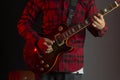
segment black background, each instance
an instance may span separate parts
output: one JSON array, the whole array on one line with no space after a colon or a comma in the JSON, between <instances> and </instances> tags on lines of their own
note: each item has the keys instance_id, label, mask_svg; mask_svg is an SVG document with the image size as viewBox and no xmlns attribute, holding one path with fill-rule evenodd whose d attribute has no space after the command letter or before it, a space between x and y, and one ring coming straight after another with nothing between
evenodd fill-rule
<instances>
[{"instance_id":1,"label":"black background","mask_svg":"<svg viewBox=\"0 0 120 80\"><path fill-rule=\"evenodd\" d=\"M19 19L24 6L27 1L28 0L4 0L1 5L2 5L1 9L2 8L0 13L2 13L1 16L1 26L0 33L1 37L0 41L2 45L1 46L1 53L0 51L1 57L1 62L0 71L2 75L1 74L2 79L0 80L8 80L8 73L13 70L22 70L26 69L26 66L24 65L23 56L23 51L24 41L18 33L17 28L17 22Z\"/></svg>"}]
</instances>

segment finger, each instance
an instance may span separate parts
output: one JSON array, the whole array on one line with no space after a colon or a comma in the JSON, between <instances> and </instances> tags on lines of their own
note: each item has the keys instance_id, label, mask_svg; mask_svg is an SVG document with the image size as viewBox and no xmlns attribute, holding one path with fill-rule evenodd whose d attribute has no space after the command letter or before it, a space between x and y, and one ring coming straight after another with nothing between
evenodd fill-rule
<instances>
[{"instance_id":1,"label":"finger","mask_svg":"<svg viewBox=\"0 0 120 80\"><path fill-rule=\"evenodd\" d=\"M52 46L48 46L48 50L53 50Z\"/></svg>"},{"instance_id":2,"label":"finger","mask_svg":"<svg viewBox=\"0 0 120 80\"><path fill-rule=\"evenodd\" d=\"M43 44L48 47L49 45L48 46L47 42L44 42Z\"/></svg>"},{"instance_id":3,"label":"finger","mask_svg":"<svg viewBox=\"0 0 120 80\"><path fill-rule=\"evenodd\" d=\"M52 48L48 48L46 51L52 52L54 50Z\"/></svg>"},{"instance_id":4,"label":"finger","mask_svg":"<svg viewBox=\"0 0 120 80\"><path fill-rule=\"evenodd\" d=\"M46 53L50 53L54 50L52 48L48 48L46 51Z\"/></svg>"},{"instance_id":5,"label":"finger","mask_svg":"<svg viewBox=\"0 0 120 80\"><path fill-rule=\"evenodd\" d=\"M49 51L45 51L45 53L49 53Z\"/></svg>"},{"instance_id":6,"label":"finger","mask_svg":"<svg viewBox=\"0 0 120 80\"><path fill-rule=\"evenodd\" d=\"M95 21L99 23L101 23L101 19L96 16L94 16L94 21Z\"/></svg>"},{"instance_id":7,"label":"finger","mask_svg":"<svg viewBox=\"0 0 120 80\"><path fill-rule=\"evenodd\" d=\"M44 52L46 53L51 53L48 51L48 50Z\"/></svg>"},{"instance_id":8,"label":"finger","mask_svg":"<svg viewBox=\"0 0 120 80\"><path fill-rule=\"evenodd\" d=\"M99 13L97 15L99 18L103 19L103 15Z\"/></svg>"},{"instance_id":9,"label":"finger","mask_svg":"<svg viewBox=\"0 0 120 80\"><path fill-rule=\"evenodd\" d=\"M96 27L95 23L92 23L93 26Z\"/></svg>"},{"instance_id":10,"label":"finger","mask_svg":"<svg viewBox=\"0 0 120 80\"><path fill-rule=\"evenodd\" d=\"M45 38L45 42L46 40L47 44L52 45L53 43L53 41L47 38Z\"/></svg>"},{"instance_id":11,"label":"finger","mask_svg":"<svg viewBox=\"0 0 120 80\"><path fill-rule=\"evenodd\" d=\"M102 26L96 21L95 21L91 24L95 27L97 27Z\"/></svg>"},{"instance_id":12,"label":"finger","mask_svg":"<svg viewBox=\"0 0 120 80\"><path fill-rule=\"evenodd\" d=\"M48 46L48 49L46 50L50 50L53 49L52 46Z\"/></svg>"},{"instance_id":13,"label":"finger","mask_svg":"<svg viewBox=\"0 0 120 80\"><path fill-rule=\"evenodd\" d=\"M52 45L50 45L45 42L44 41L44 45L48 47L46 48L52 48Z\"/></svg>"},{"instance_id":14,"label":"finger","mask_svg":"<svg viewBox=\"0 0 120 80\"><path fill-rule=\"evenodd\" d=\"M52 46L47 44L48 43L44 43L44 45L48 46L47 47L45 51L45 53L51 53L53 50Z\"/></svg>"},{"instance_id":15,"label":"finger","mask_svg":"<svg viewBox=\"0 0 120 80\"><path fill-rule=\"evenodd\" d=\"M47 51L52 51L54 49L50 48L47 48L46 52Z\"/></svg>"},{"instance_id":16,"label":"finger","mask_svg":"<svg viewBox=\"0 0 120 80\"><path fill-rule=\"evenodd\" d=\"M104 16L102 14L98 13L98 16L100 20L104 22Z\"/></svg>"},{"instance_id":17,"label":"finger","mask_svg":"<svg viewBox=\"0 0 120 80\"><path fill-rule=\"evenodd\" d=\"M95 22L91 24L96 28L101 30L101 28L102 30L104 26L103 26L95 21L93 21Z\"/></svg>"}]
</instances>

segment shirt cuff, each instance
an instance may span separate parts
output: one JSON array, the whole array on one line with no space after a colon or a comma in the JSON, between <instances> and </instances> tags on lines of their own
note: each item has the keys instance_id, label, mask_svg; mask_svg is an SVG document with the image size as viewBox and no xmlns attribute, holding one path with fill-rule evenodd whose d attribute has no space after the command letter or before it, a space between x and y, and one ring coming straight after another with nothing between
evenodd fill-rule
<instances>
[{"instance_id":1,"label":"shirt cuff","mask_svg":"<svg viewBox=\"0 0 120 80\"><path fill-rule=\"evenodd\" d=\"M105 23L105 27L103 29L99 30L98 31L98 35L101 37L107 32L108 28L106 24Z\"/></svg>"}]
</instances>

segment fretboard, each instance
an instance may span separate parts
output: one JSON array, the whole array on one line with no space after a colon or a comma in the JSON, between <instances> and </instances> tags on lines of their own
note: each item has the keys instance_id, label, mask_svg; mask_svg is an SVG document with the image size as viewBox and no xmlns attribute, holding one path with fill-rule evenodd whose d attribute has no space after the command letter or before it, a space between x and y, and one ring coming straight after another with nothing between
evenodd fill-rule
<instances>
[{"instance_id":1,"label":"fretboard","mask_svg":"<svg viewBox=\"0 0 120 80\"><path fill-rule=\"evenodd\" d=\"M81 23L73 26L71 27L69 27L69 29L56 37L58 38L57 41L61 41L60 42L67 39L77 33L91 24L91 20L90 20L95 14L94 15L89 18L88 18ZM99 11L98 13L103 14L101 15L105 15L117 8L119 6L117 2L115 0L114 3L113 3L109 5L105 8Z\"/></svg>"}]
</instances>

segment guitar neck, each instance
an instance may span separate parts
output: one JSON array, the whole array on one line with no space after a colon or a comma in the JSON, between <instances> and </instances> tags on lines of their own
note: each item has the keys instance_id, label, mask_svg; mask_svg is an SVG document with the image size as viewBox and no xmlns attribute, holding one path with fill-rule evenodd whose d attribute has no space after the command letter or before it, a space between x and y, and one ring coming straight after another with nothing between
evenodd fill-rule
<instances>
[{"instance_id":1,"label":"guitar neck","mask_svg":"<svg viewBox=\"0 0 120 80\"><path fill-rule=\"evenodd\" d=\"M91 24L91 22L90 18L87 18L85 21L79 24L75 25L71 27L66 31L64 32L60 35L62 38L61 40L65 40L70 37L77 33L81 30L85 28L89 25ZM98 13L103 14L101 15L105 15L117 8L119 6L117 2L115 0L114 3L113 3L109 5L105 8L99 11ZM91 18L93 17L92 15Z\"/></svg>"},{"instance_id":2,"label":"guitar neck","mask_svg":"<svg viewBox=\"0 0 120 80\"><path fill-rule=\"evenodd\" d=\"M109 13L118 7L119 7L119 6L118 2L114 1L114 3L109 5L108 7L104 8L104 9L99 11L99 13L102 13L100 14L105 15Z\"/></svg>"}]
</instances>

